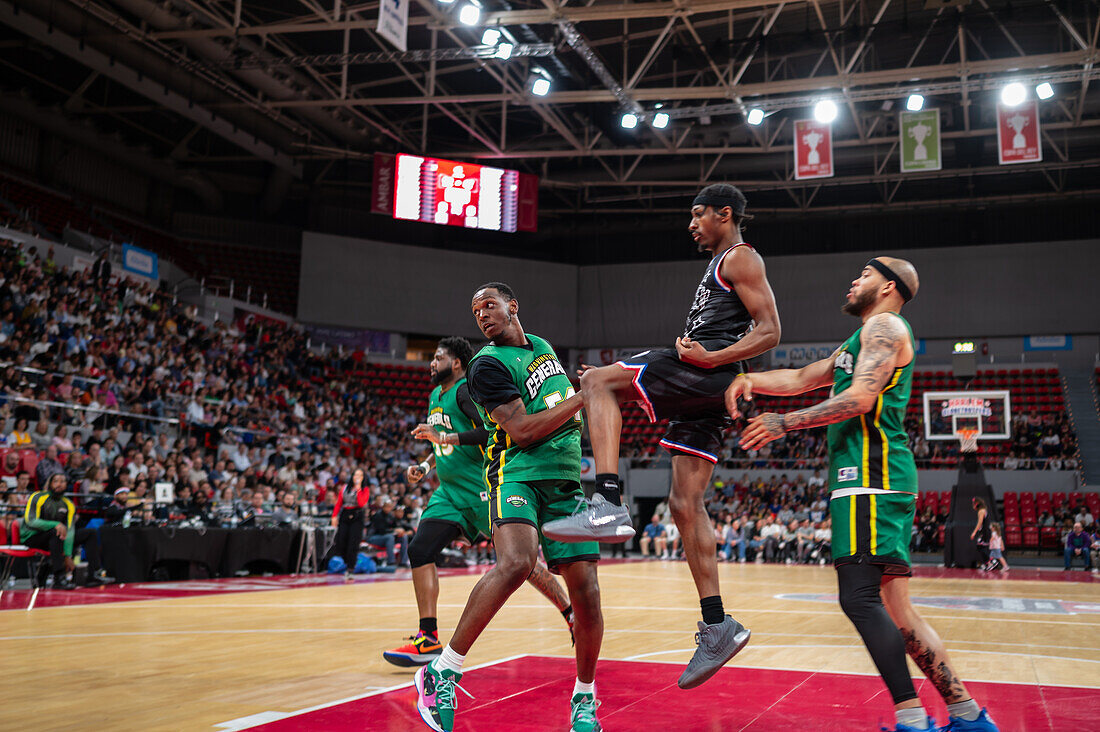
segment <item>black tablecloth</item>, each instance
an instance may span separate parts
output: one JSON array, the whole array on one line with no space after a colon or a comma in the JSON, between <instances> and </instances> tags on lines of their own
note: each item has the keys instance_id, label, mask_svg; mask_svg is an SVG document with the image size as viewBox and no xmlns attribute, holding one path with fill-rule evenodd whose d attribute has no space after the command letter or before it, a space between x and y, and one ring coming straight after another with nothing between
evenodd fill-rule
<instances>
[{"instance_id":1,"label":"black tablecloth","mask_svg":"<svg viewBox=\"0 0 1100 732\"><path fill-rule=\"evenodd\" d=\"M275 527L226 529L210 528L136 527L104 526L100 530L103 565L107 573L121 582L150 581L155 565L173 562L185 562L202 568L207 576L230 576L250 565L278 573L288 573L292 568L292 550L296 549L299 530Z\"/></svg>"}]
</instances>

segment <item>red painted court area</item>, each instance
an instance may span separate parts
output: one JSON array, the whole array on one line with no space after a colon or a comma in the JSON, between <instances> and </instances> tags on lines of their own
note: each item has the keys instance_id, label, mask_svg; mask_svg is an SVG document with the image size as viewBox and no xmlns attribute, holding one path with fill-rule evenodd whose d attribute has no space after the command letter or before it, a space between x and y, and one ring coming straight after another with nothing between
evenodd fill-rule
<instances>
[{"instance_id":1,"label":"red painted court area","mask_svg":"<svg viewBox=\"0 0 1100 732\"><path fill-rule=\"evenodd\" d=\"M606 731L681 730L685 732L777 732L785 730L831 731L878 730L881 725L893 726L892 704L880 679L871 676L727 667L700 688L684 692L675 685L683 666L674 664L601 660L597 678L601 723ZM455 732L532 732L568 728L568 699L573 687L573 659L535 656L526 656L468 671L461 685L475 697L471 700L458 691L459 707ZM975 682L966 682L973 693L987 707L1002 730L1028 732L1097 729L1100 689ZM375 732L403 732L426 728L415 709L416 691L411 685L317 709L252 728L276 732L295 730L371 730ZM922 680L917 689L927 708L934 710L939 724L947 723L946 708L929 684Z\"/></svg>"}]
</instances>

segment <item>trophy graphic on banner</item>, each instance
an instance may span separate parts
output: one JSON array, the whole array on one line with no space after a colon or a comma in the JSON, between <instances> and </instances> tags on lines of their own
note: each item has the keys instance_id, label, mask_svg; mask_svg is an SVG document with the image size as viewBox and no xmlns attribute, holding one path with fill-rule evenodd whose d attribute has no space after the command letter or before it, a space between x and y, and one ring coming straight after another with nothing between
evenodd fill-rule
<instances>
[{"instance_id":1,"label":"trophy graphic on banner","mask_svg":"<svg viewBox=\"0 0 1100 732\"><path fill-rule=\"evenodd\" d=\"M1026 140L1023 134L1023 130L1027 127L1030 122L1029 118L1020 114L1016 114L1006 120L1007 125L1015 131L1012 143L1012 148L1022 148L1026 147Z\"/></svg>"},{"instance_id":2,"label":"trophy graphic on banner","mask_svg":"<svg viewBox=\"0 0 1100 732\"><path fill-rule=\"evenodd\" d=\"M815 131L811 131L802 137L802 142L810 148L807 158L807 164L813 166L820 164L820 155L817 150L817 147L823 139L823 135Z\"/></svg>"},{"instance_id":3,"label":"trophy graphic on banner","mask_svg":"<svg viewBox=\"0 0 1100 732\"><path fill-rule=\"evenodd\" d=\"M932 130L930 126L921 122L909 128L908 135L916 141L916 145L913 155L913 160L920 161L927 160L928 155L927 148L924 144L924 140L928 137Z\"/></svg>"}]
</instances>

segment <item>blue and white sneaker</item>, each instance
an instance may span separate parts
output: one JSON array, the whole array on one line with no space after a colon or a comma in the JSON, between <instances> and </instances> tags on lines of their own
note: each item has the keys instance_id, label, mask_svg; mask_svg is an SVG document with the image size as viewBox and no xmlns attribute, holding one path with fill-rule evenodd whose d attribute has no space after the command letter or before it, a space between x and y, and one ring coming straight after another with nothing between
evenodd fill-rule
<instances>
[{"instance_id":1,"label":"blue and white sneaker","mask_svg":"<svg viewBox=\"0 0 1100 732\"><path fill-rule=\"evenodd\" d=\"M940 732L999 732L999 729L988 713L987 708L982 708L980 713L977 719L972 721L966 720L960 717L951 716L948 723L945 727L941 728Z\"/></svg>"},{"instance_id":2,"label":"blue and white sneaker","mask_svg":"<svg viewBox=\"0 0 1100 732\"><path fill-rule=\"evenodd\" d=\"M930 717L926 717L926 726L920 728L898 723L895 728L880 727L880 732L938 732L941 730L936 725L935 720Z\"/></svg>"}]
</instances>

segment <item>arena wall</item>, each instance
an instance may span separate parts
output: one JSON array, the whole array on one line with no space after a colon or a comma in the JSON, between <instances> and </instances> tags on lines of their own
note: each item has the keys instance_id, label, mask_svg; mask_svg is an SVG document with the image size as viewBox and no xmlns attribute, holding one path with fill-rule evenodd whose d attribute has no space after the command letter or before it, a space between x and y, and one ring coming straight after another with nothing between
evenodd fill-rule
<instances>
[{"instance_id":1,"label":"arena wall","mask_svg":"<svg viewBox=\"0 0 1100 732\"><path fill-rule=\"evenodd\" d=\"M452 252L306 232L303 237L299 319L309 322L430 334L457 333L477 337L466 307L472 288L489 278L507 281L517 289L527 325L561 346L604 348L670 342L679 334L705 260L578 267L502 257ZM919 338L996 338L1025 335L1096 334L1100 299L1095 273L1100 272L1100 240L1057 242L882 251L911 260L921 273L921 292L905 312ZM783 342L840 341L851 332L853 321L838 314L850 282L868 258L866 253L772 256L762 247L783 323Z\"/></svg>"}]
</instances>

